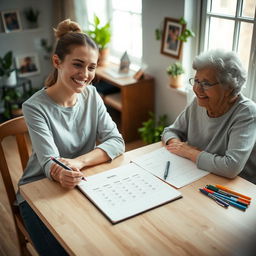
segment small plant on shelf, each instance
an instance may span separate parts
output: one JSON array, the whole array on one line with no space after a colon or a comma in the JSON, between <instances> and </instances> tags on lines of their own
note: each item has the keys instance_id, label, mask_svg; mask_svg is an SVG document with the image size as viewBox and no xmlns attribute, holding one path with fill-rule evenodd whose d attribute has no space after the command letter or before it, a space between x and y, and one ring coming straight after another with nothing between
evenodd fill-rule
<instances>
[{"instance_id":1,"label":"small plant on shelf","mask_svg":"<svg viewBox=\"0 0 256 256\"><path fill-rule=\"evenodd\" d=\"M178 88L182 87L182 74L186 72L185 71L181 63L179 62L175 62L167 67L166 71L170 78L170 86L174 88Z\"/></svg>"},{"instance_id":2,"label":"small plant on shelf","mask_svg":"<svg viewBox=\"0 0 256 256\"><path fill-rule=\"evenodd\" d=\"M184 73L185 71L181 63L180 62L176 62L168 66L166 72L167 70L167 74L171 76L176 77Z\"/></svg>"},{"instance_id":3,"label":"small plant on shelf","mask_svg":"<svg viewBox=\"0 0 256 256\"><path fill-rule=\"evenodd\" d=\"M145 143L149 144L160 141L161 139L161 135L164 129L167 125L167 115L161 115L158 120L153 112L149 112L149 117L150 117L147 121L142 123L143 126L140 128L138 130L140 134L141 138Z\"/></svg>"}]
</instances>

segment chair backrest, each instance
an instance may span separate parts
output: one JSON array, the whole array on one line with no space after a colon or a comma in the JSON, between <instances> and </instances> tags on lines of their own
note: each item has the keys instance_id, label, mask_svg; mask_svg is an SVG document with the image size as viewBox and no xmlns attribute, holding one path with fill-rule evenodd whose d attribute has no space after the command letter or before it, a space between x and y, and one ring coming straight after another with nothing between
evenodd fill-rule
<instances>
[{"instance_id":1,"label":"chair backrest","mask_svg":"<svg viewBox=\"0 0 256 256\"><path fill-rule=\"evenodd\" d=\"M7 158L3 146L3 141L6 137L13 136L16 138L17 145L22 167L22 171L24 170L27 164L29 157L29 149L28 145L27 138L28 129L23 116L6 121L0 125L0 169L3 180L7 194L9 202L11 208L16 229L20 246L21 254L28 253L26 247L27 242L31 242L28 234L26 231L21 218L18 207L14 205L16 198L15 187L13 183L9 167L8 168Z\"/></svg>"}]
</instances>

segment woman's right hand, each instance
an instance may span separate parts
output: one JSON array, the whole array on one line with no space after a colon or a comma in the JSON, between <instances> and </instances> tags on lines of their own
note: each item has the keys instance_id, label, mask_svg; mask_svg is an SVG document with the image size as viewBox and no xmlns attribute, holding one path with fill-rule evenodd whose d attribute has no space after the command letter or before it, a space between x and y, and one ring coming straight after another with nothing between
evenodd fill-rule
<instances>
[{"instance_id":1,"label":"woman's right hand","mask_svg":"<svg viewBox=\"0 0 256 256\"><path fill-rule=\"evenodd\" d=\"M61 184L62 187L70 189L74 188L77 184L79 184L83 176L83 175L78 168L72 168L73 171L70 171L63 168L55 163L54 162L51 166L51 168L50 173L53 179Z\"/></svg>"}]
</instances>

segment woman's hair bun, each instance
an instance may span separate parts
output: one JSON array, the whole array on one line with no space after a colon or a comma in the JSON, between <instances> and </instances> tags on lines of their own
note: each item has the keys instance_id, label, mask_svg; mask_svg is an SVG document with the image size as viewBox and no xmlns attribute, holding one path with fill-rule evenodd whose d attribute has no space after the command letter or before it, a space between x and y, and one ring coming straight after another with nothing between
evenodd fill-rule
<instances>
[{"instance_id":1,"label":"woman's hair bun","mask_svg":"<svg viewBox=\"0 0 256 256\"><path fill-rule=\"evenodd\" d=\"M71 21L70 19L66 19L59 23L56 29L54 29L55 34L56 38L60 38L66 34L70 32L82 32L82 30L80 26L77 22Z\"/></svg>"}]
</instances>

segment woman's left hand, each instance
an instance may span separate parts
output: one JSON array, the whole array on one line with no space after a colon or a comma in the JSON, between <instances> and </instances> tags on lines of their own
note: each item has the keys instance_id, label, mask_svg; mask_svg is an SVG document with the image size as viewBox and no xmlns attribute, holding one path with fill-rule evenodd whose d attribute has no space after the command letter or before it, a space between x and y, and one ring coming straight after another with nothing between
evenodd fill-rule
<instances>
[{"instance_id":1,"label":"woman's left hand","mask_svg":"<svg viewBox=\"0 0 256 256\"><path fill-rule=\"evenodd\" d=\"M199 150L195 147L191 146L184 142L178 141L174 141L167 145L166 144L166 149L172 153L173 153L179 156L189 159L194 162L196 162L197 157L201 151Z\"/></svg>"}]
</instances>

